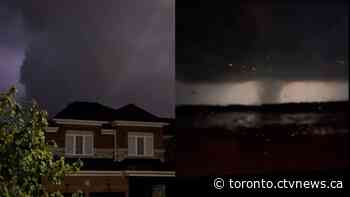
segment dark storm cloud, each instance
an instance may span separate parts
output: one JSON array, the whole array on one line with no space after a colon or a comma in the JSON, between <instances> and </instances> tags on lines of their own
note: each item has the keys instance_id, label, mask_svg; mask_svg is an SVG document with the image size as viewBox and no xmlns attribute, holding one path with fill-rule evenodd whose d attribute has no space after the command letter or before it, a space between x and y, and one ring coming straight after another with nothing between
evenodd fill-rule
<instances>
[{"instance_id":1,"label":"dark storm cloud","mask_svg":"<svg viewBox=\"0 0 350 197\"><path fill-rule=\"evenodd\" d=\"M11 4L2 2L1 4L0 2L0 24L2 28L0 28L0 45L3 49L4 47L9 48L19 48L23 47L23 44L27 38L26 34L25 34L23 25L23 21L20 15L20 10L12 5L11 7Z\"/></svg>"},{"instance_id":2,"label":"dark storm cloud","mask_svg":"<svg viewBox=\"0 0 350 197\"><path fill-rule=\"evenodd\" d=\"M0 92L5 91L12 85L16 85L19 90L19 97L22 97L24 94L24 90L22 85L18 82L20 66L24 55L24 49L28 42L30 37L27 30L25 26L25 22L21 16L21 11L17 5L16 6L16 1L4 1L0 1Z\"/></svg>"},{"instance_id":3,"label":"dark storm cloud","mask_svg":"<svg viewBox=\"0 0 350 197\"><path fill-rule=\"evenodd\" d=\"M320 82L342 84L348 80L348 3L342 2L316 3L306 2L260 3L256 1L235 1L235 5L204 3L199 6L189 6L185 4L177 4L176 37L176 79L179 86L187 90L178 90L177 101L208 102L215 104L241 102L245 103L251 91L256 91L258 99L252 99L259 103L275 103L281 101L281 94L288 85L296 81L308 81L316 83ZM226 84L243 84L250 81L254 81L258 83L249 89L230 89ZM192 92L197 92L198 96L194 94L184 94L189 88L193 88ZM316 95L312 95L308 100L315 99ZM324 96L320 91L318 99ZM235 91L240 91L240 96L236 95ZM213 90L214 84L219 90ZM321 86L327 87L326 83Z\"/></svg>"},{"instance_id":4,"label":"dark storm cloud","mask_svg":"<svg viewBox=\"0 0 350 197\"><path fill-rule=\"evenodd\" d=\"M237 5L204 5L197 9L183 8L181 4L177 8L177 45L176 58L177 63L176 72L177 80L192 83L213 83L233 81L246 81L254 79L280 79L293 81L302 80L348 80L348 3L341 2L317 3L287 3L273 4L252 2L250 3L237 3ZM190 18L190 13L197 13L194 17Z\"/></svg>"},{"instance_id":5,"label":"dark storm cloud","mask_svg":"<svg viewBox=\"0 0 350 197\"><path fill-rule=\"evenodd\" d=\"M68 102L79 100L95 101L115 107L130 103L135 103L156 114L163 116L173 116L174 96L173 92L174 70L170 60L170 24L172 4L170 0L142 1L118 1L112 0L106 1L37 1L26 4L21 4L24 16L29 27L34 33L21 70L21 80L24 84L28 98L33 97L53 114L64 107Z\"/></svg>"}]
</instances>

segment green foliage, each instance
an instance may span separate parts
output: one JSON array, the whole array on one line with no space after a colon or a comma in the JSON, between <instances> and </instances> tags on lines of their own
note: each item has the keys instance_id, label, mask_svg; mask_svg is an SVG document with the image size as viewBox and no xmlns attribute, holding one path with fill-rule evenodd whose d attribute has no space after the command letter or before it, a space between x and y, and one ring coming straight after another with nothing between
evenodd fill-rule
<instances>
[{"instance_id":1,"label":"green foliage","mask_svg":"<svg viewBox=\"0 0 350 197\"><path fill-rule=\"evenodd\" d=\"M15 97L16 88L12 87L8 92L0 94L0 197L58 196L62 196L59 192L48 194L41 183L44 177L51 184L61 184L65 174L77 172L83 163L79 162L70 165L65 162L63 157L56 159L51 151L56 145L49 145L45 140L45 131L48 124L47 120L48 116L46 112L40 109L38 105L34 102L27 106L17 103Z\"/></svg>"}]
</instances>

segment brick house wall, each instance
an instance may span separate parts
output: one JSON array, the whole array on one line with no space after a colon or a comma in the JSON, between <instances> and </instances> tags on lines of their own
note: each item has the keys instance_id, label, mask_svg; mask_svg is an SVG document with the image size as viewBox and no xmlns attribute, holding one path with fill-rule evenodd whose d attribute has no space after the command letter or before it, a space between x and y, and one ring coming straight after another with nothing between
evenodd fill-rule
<instances>
[{"instance_id":1,"label":"brick house wall","mask_svg":"<svg viewBox=\"0 0 350 197\"><path fill-rule=\"evenodd\" d=\"M102 134L102 127L98 126L78 125L59 125L57 132L53 133L46 133L46 137L48 141L54 140L58 146L58 149L53 151L60 155L64 154L65 142L65 136L67 131L89 131L93 132L94 136L94 147L95 153L94 157L99 158L114 158L119 161L127 158L128 142L128 133L133 132L152 133L154 137L154 158L158 158L164 161L164 145L163 141L162 128L152 127L130 126L116 126L112 128L107 129L117 133L116 139L114 134ZM114 146L115 140L117 147ZM116 150L113 149L116 148Z\"/></svg>"}]
</instances>

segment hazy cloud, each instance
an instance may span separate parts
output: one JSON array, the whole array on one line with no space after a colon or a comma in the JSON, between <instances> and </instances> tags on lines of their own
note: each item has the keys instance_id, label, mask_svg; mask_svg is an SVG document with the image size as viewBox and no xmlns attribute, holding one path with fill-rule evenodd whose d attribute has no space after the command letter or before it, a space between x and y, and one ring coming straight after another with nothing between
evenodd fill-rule
<instances>
[{"instance_id":1,"label":"hazy cloud","mask_svg":"<svg viewBox=\"0 0 350 197\"><path fill-rule=\"evenodd\" d=\"M69 102L76 100L96 101L114 107L119 107L128 103L134 103L160 116L173 116L174 96L174 65L170 63L169 59L172 55L170 51L171 37L169 22L172 17L169 10L174 9L162 0L146 1L117 1L113 0L107 1L83 0L85 1L52 1L48 3L44 1L34 2L24 12L27 20L35 33L31 43L27 51L26 56L21 72L21 80L25 85L28 97L34 97L53 114L64 107ZM38 12L41 17L36 17Z\"/></svg>"}]
</instances>

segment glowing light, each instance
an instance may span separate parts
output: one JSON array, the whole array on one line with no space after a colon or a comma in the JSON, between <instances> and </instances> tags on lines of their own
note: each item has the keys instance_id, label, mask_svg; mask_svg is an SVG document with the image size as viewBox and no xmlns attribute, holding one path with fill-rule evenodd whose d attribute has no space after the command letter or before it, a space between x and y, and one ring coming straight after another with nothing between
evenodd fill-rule
<instances>
[{"instance_id":1,"label":"glowing light","mask_svg":"<svg viewBox=\"0 0 350 197\"><path fill-rule=\"evenodd\" d=\"M246 81L248 82L232 83L212 84L211 83L205 84L200 84L196 85L190 84L177 83L177 103L186 104L194 103L197 104L218 104L222 105L237 104L245 104L243 105L258 104L259 102L259 96L258 87L259 85L257 81ZM197 94L192 94L192 90L196 90Z\"/></svg>"},{"instance_id":2,"label":"glowing light","mask_svg":"<svg viewBox=\"0 0 350 197\"><path fill-rule=\"evenodd\" d=\"M298 82L291 82L286 84L282 89L280 94L280 98L281 102L314 102L325 101L344 100L348 100L348 82L332 82L310 81L300 81Z\"/></svg>"},{"instance_id":3,"label":"glowing light","mask_svg":"<svg viewBox=\"0 0 350 197\"><path fill-rule=\"evenodd\" d=\"M223 105L238 104L249 105L260 104L263 102L261 96L266 94L260 93L266 89L261 87L265 87L269 85L259 81L249 81L245 82L236 82L215 84L211 83L193 84L186 84L181 82L177 82L177 104L206 104ZM307 81L298 81L294 82L283 82L280 86L266 87L271 89L265 91L275 91L278 98L274 101L278 103L295 102L318 102L327 101L348 100L349 88L348 82L343 82L339 81L337 82Z\"/></svg>"}]
</instances>

